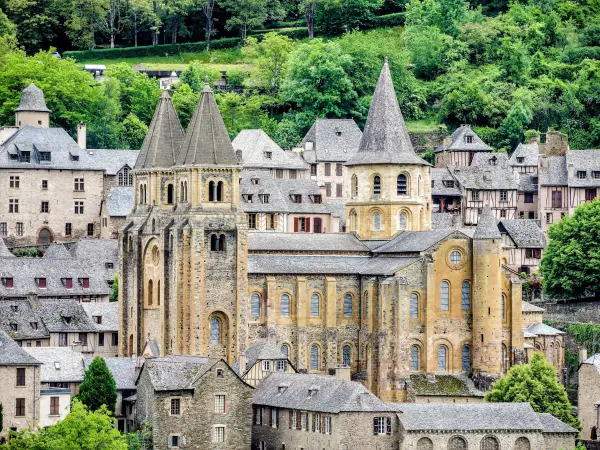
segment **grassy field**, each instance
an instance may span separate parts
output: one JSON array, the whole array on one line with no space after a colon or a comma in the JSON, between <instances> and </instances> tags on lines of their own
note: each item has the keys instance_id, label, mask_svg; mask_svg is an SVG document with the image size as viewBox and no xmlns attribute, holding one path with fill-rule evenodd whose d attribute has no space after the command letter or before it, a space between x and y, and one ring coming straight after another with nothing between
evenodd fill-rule
<instances>
[{"instance_id":1,"label":"grassy field","mask_svg":"<svg viewBox=\"0 0 600 450\"><path fill-rule=\"evenodd\" d=\"M406 121L406 125L409 132L414 133L426 133L439 131L439 121L432 119L423 119L425 120L410 121Z\"/></svg>"}]
</instances>

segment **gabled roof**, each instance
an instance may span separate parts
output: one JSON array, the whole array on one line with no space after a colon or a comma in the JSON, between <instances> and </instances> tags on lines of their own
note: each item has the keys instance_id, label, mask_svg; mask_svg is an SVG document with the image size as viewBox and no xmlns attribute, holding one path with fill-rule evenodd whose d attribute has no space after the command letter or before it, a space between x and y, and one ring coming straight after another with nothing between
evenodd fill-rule
<instances>
[{"instance_id":1,"label":"gabled roof","mask_svg":"<svg viewBox=\"0 0 600 450\"><path fill-rule=\"evenodd\" d=\"M232 368L237 374L242 376L250 370L255 365L257 361L268 360L288 360L288 358L282 353L280 349L275 343L270 341L267 339L257 339L251 346L247 348L245 353L246 357L246 370L244 373L240 373L240 360L238 359L233 363Z\"/></svg>"},{"instance_id":2,"label":"gabled roof","mask_svg":"<svg viewBox=\"0 0 600 450\"><path fill-rule=\"evenodd\" d=\"M4 241L2 237L0 235L0 258L15 258L15 256L6 246Z\"/></svg>"},{"instance_id":3,"label":"gabled roof","mask_svg":"<svg viewBox=\"0 0 600 450\"><path fill-rule=\"evenodd\" d=\"M150 381L155 391L186 390L194 389L194 381L218 362L218 359L196 356L190 356L172 355L162 358L151 358L145 360L142 370L136 381L136 385L143 371L148 371Z\"/></svg>"},{"instance_id":4,"label":"gabled roof","mask_svg":"<svg viewBox=\"0 0 600 450\"><path fill-rule=\"evenodd\" d=\"M174 165L184 139L184 133L171 99L166 89L162 94L140 151L140 154L135 165L135 169L169 168Z\"/></svg>"},{"instance_id":5,"label":"gabled roof","mask_svg":"<svg viewBox=\"0 0 600 450\"><path fill-rule=\"evenodd\" d=\"M432 196L448 196L459 197L462 195L458 186L458 182L454 178L448 168L431 168L432 192Z\"/></svg>"},{"instance_id":6,"label":"gabled roof","mask_svg":"<svg viewBox=\"0 0 600 450\"><path fill-rule=\"evenodd\" d=\"M107 210L109 217L125 217L133 211L134 203L134 186L116 186L111 188L106 197Z\"/></svg>"},{"instance_id":7,"label":"gabled roof","mask_svg":"<svg viewBox=\"0 0 600 450\"><path fill-rule=\"evenodd\" d=\"M105 175L109 175L113 176L126 166L130 169L133 169L140 154L139 150L104 149L103 149L88 149L86 152L96 166L105 170Z\"/></svg>"},{"instance_id":8,"label":"gabled roof","mask_svg":"<svg viewBox=\"0 0 600 450\"><path fill-rule=\"evenodd\" d=\"M0 328L0 366L13 365L39 365L42 363L23 350L20 346L3 331Z\"/></svg>"},{"instance_id":9,"label":"gabled roof","mask_svg":"<svg viewBox=\"0 0 600 450\"><path fill-rule=\"evenodd\" d=\"M50 299L39 300L37 308L35 310L44 323L49 332L93 332L97 330L91 318L86 313L81 303L70 299L60 299L56 300Z\"/></svg>"},{"instance_id":10,"label":"gabled roof","mask_svg":"<svg viewBox=\"0 0 600 450\"><path fill-rule=\"evenodd\" d=\"M290 151L285 151L278 145L261 129L253 129L249 130L242 130L235 138L232 142L233 147L236 152L241 150L242 156L242 164L245 169L252 168L266 168L270 169L274 168L298 170L306 170L309 168L307 163L301 157L298 153Z\"/></svg>"},{"instance_id":11,"label":"gabled roof","mask_svg":"<svg viewBox=\"0 0 600 450\"><path fill-rule=\"evenodd\" d=\"M481 212L473 237L473 239L500 239L501 235L495 218L489 205L488 205L483 208L482 214Z\"/></svg>"},{"instance_id":12,"label":"gabled roof","mask_svg":"<svg viewBox=\"0 0 600 450\"><path fill-rule=\"evenodd\" d=\"M85 372L82 354L73 350L69 347L24 347L23 349L33 357L42 363L40 379L41 383L60 382L74 382L78 383L83 381Z\"/></svg>"},{"instance_id":13,"label":"gabled roof","mask_svg":"<svg viewBox=\"0 0 600 450\"><path fill-rule=\"evenodd\" d=\"M454 232L452 229L435 229L437 230L417 231L404 231L397 234L390 240L372 251L377 254L388 253L412 253L425 251Z\"/></svg>"},{"instance_id":14,"label":"gabled roof","mask_svg":"<svg viewBox=\"0 0 600 450\"><path fill-rule=\"evenodd\" d=\"M472 129L470 125L462 125L456 130L454 132L451 137L451 144L445 149L451 151L460 151L483 152L492 152L493 149L484 142ZM467 136L472 137L472 142L467 142Z\"/></svg>"},{"instance_id":15,"label":"gabled roof","mask_svg":"<svg viewBox=\"0 0 600 450\"><path fill-rule=\"evenodd\" d=\"M23 111L46 112L51 112L51 110L47 108L43 91L39 88L33 83L32 83L22 91L19 107L14 111L18 112Z\"/></svg>"},{"instance_id":16,"label":"gabled roof","mask_svg":"<svg viewBox=\"0 0 600 450\"><path fill-rule=\"evenodd\" d=\"M61 243L53 243L49 245L44 253L43 258L50 259L72 259L73 257L70 252L66 249L65 245Z\"/></svg>"},{"instance_id":17,"label":"gabled roof","mask_svg":"<svg viewBox=\"0 0 600 450\"><path fill-rule=\"evenodd\" d=\"M49 338L50 335L42 319L27 300L5 300L0 301L0 328L10 335L12 339L20 340L25 339L40 339ZM16 326L16 331L12 328Z\"/></svg>"},{"instance_id":18,"label":"gabled roof","mask_svg":"<svg viewBox=\"0 0 600 450\"><path fill-rule=\"evenodd\" d=\"M356 124L353 119L317 119L305 136L299 145L304 147L307 142L313 142L313 150L305 150L303 153L307 162L311 163L322 161L345 162L357 152L361 141L362 133Z\"/></svg>"},{"instance_id":19,"label":"gabled roof","mask_svg":"<svg viewBox=\"0 0 600 450\"><path fill-rule=\"evenodd\" d=\"M540 324L534 322L528 327L523 329L529 333L534 334L538 336L543 335L548 335L553 336L565 334L565 333L548 325L542 323Z\"/></svg>"},{"instance_id":20,"label":"gabled roof","mask_svg":"<svg viewBox=\"0 0 600 450\"><path fill-rule=\"evenodd\" d=\"M81 305L89 318L94 324L96 330L101 331L116 332L119 330L118 307L118 302L82 302ZM94 322L94 316L100 317L100 323Z\"/></svg>"},{"instance_id":21,"label":"gabled roof","mask_svg":"<svg viewBox=\"0 0 600 450\"><path fill-rule=\"evenodd\" d=\"M537 306L523 300L522 305L522 312L525 313L542 313L546 311L545 309Z\"/></svg>"},{"instance_id":22,"label":"gabled roof","mask_svg":"<svg viewBox=\"0 0 600 450\"><path fill-rule=\"evenodd\" d=\"M591 356L582 362L581 364L589 365L593 365L595 369L599 374L600 372L600 353L598 353Z\"/></svg>"},{"instance_id":23,"label":"gabled roof","mask_svg":"<svg viewBox=\"0 0 600 450\"><path fill-rule=\"evenodd\" d=\"M237 158L235 154L226 128L211 89L207 82L201 94L194 114L189 124L181 150L176 160L176 165L215 165L238 166Z\"/></svg>"},{"instance_id":24,"label":"gabled roof","mask_svg":"<svg viewBox=\"0 0 600 450\"><path fill-rule=\"evenodd\" d=\"M539 172L539 184L543 186L567 186L568 182L568 177L566 160L566 156L551 156L547 158L547 167L540 167Z\"/></svg>"},{"instance_id":25,"label":"gabled roof","mask_svg":"<svg viewBox=\"0 0 600 450\"><path fill-rule=\"evenodd\" d=\"M527 144L519 143L515 150L511 156L509 161L512 166L538 166L539 150L539 146L537 143L533 143ZM521 157L523 160L519 162Z\"/></svg>"},{"instance_id":26,"label":"gabled roof","mask_svg":"<svg viewBox=\"0 0 600 450\"><path fill-rule=\"evenodd\" d=\"M306 374L272 373L262 381L255 391L253 399L253 404L280 408L331 413L350 412L385 412L392 411L389 407L369 391L361 383L341 380L334 376Z\"/></svg>"},{"instance_id":27,"label":"gabled roof","mask_svg":"<svg viewBox=\"0 0 600 450\"><path fill-rule=\"evenodd\" d=\"M470 166L465 167L453 166L448 167L453 177L459 182L462 187L467 189L490 190L495 190L499 189L508 190L518 190L520 179L518 172L508 164L508 157L506 153L476 153Z\"/></svg>"},{"instance_id":28,"label":"gabled roof","mask_svg":"<svg viewBox=\"0 0 600 450\"><path fill-rule=\"evenodd\" d=\"M398 103L391 76L388 63L386 58L375 90L358 151L347 161L345 165L381 164L404 164L431 165L415 153Z\"/></svg>"},{"instance_id":29,"label":"gabled roof","mask_svg":"<svg viewBox=\"0 0 600 450\"><path fill-rule=\"evenodd\" d=\"M500 224L513 241L518 248L544 248L546 244L546 240L543 232L539 226L537 220L522 219L508 220L502 219Z\"/></svg>"},{"instance_id":30,"label":"gabled roof","mask_svg":"<svg viewBox=\"0 0 600 450\"><path fill-rule=\"evenodd\" d=\"M135 380L136 382L136 359L125 357L103 357L115 381L117 390L136 390ZM94 358L84 358L83 361L85 370L87 370Z\"/></svg>"},{"instance_id":31,"label":"gabled roof","mask_svg":"<svg viewBox=\"0 0 600 450\"><path fill-rule=\"evenodd\" d=\"M538 419L542 425L543 429L543 433L566 433L578 435L579 431L575 429L548 413L537 413Z\"/></svg>"},{"instance_id":32,"label":"gabled roof","mask_svg":"<svg viewBox=\"0 0 600 450\"><path fill-rule=\"evenodd\" d=\"M287 252L294 252L298 251L307 252L325 252L327 251L345 253L350 252L369 252L369 248L352 233L317 233L313 234L303 233L284 233L254 232L252 231L248 233L248 250L251 252L276 251Z\"/></svg>"},{"instance_id":33,"label":"gabled roof","mask_svg":"<svg viewBox=\"0 0 600 450\"><path fill-rule=\"evenodd\" d=\"M596 187L600 186L600 178L594 178L594 172L600 172L600 150L570 150L566 152L566 159L567 169L573 167L572 174L569 174L568 181L568 185L571 187ZM586 178L580 179L577 172L583 172L586 174Z\"/></svg>"}]
</instances>

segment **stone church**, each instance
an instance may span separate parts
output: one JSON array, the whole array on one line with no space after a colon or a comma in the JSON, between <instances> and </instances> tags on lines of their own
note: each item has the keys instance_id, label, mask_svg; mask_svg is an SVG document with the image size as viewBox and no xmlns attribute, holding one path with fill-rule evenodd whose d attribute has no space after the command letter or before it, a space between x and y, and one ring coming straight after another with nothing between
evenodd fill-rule
<instances>
[{"instance_id":1,"label":"stone church","mask_svg":"<svg viewBox=\"0 0 600 450\"><path fill-rule=\"evenodd\" d=\"M414 152L399 108L387 62L381 71L358 152L346 163L351 190L345 211L350 233L319 234L250 232L239 203L241 168L209 85L204 88L186 134L182 128L168 94L162 95L134 170L135 206L120 235L120 355L140 355L148 345L161 355L177 354L222 357L231 364L256 340L266 338L277 345L299 372L329 373L341 364L350 366L354 377L385 401L405 401L408 377L419 373L472 374L475 380L495 379L523 357L523 338L521 282L517 274L509 270L501 248L501 235L489 208L485 207L475 230L431 229L431 166Z\"/></svg>"}]
</instances>

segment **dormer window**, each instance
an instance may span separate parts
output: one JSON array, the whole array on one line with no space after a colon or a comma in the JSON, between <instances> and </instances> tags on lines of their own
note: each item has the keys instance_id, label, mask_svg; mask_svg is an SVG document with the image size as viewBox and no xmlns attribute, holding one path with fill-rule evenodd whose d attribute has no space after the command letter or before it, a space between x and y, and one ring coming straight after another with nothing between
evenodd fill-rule
<instances>
[{"instance_id":1,"label":"dormer window","mask_svg":"<svg viewBox=\"0 0 600 450\"><path fill-rule=\"evenodd\" d=\"M243 201L247 203L253 203L253 194L243 194L242 197Z\"/></svg>"},{"instance_id":2,"label":"dormer window","mask_svg":"<svg viewBox=\"0 0 600 450\"><path fill-rule=\"evenodd\" d=\"M59 370L61 369L60 364L60 362L56 361L54 363L55 370Z\"/></svg>"},{"instance_id":3,"label":"dormer window","mask_svg":"<svg viewBox=\"0 0 600 450\"><path fill-rule=\"evenodd\" d=\"M270 195L268 194L259 194L259 196L261 203L269 203L270 197Z\"/></svg>"},{"instance_id":4,"label":"dormer window","mask_svg":"<svg viewBox=\"0 0 600 450\"><path fill-rule=\"evenodd\" d=\"M4 285L7 289L10 289L14 287L13 278L11 277L5 277L7 278L2 278L2 281Z\"/></svg>"},{"instance_id":5,"label":"dormer window","mask_svg":"<svg viewBox=\"0 0 600 450\"><path fill-rule=\"evenodd\" d=\"M18 312L18 305L11 305L11 311L14 312Z\"/></svg>"},{"instance_id":6,"label":"dormer window","mask_svg":"<svg viewBox=\"0 0 600 450\"><path fill-rule=\"evenodd\" d=\"M309 398L311 398L315 395L316 395L319 390L319 387L315 386L311 386L309 389Z\"/></svg>"},{"instance_id":7,"label":"dormer window","mask_svg":"<svg viewBox=\"0 0 600 450\"><path fill-rule=\"evenodd\" d=\"M577 171L577 178L580 179L586 179L586 171Z\"/></svg>"},{"instance_id":8,"label":"dormer window","mask_svg":"<svg viewBox=\"0 0 600 450\"><path fill-rule=\"evenodd\" d=\"M256 185L260 184L259 183L259 178L254 177L252 178L251 179L251 184Z\"/></svg>"},{"instance_id":9,"label":"dormer window","mask_svg":"<svg viewBox=\"0 0 600 450\"><path fill-rule=\"evenodd\" d=\"M70 324L71 322L71 318L72 320L71 316L62 316L62 319L66 324Z\"/></svg>"},{"instance_id":10,"label":"dormer window","mask_svg":"<svg viewBox=\"0 0 600 450\"><path fill-rule=\"evenodd\" d=\"M50 162L51 160L51 153L49 152L40 152L40 161L43 162Z\"/></svg>"},{"instance_id":11,"label":"dormer window","mask_svg":"<svg viewBox=\"0 0 600 450\"><path fill-rule=\"evenodd\" d=\"M21 152L21 162L30 163L30 152L28 151L24 151L26 152Z\"/></svg>"},{"instance_id":12,"label":"dormer window","mask_svg":"<svg viewBox=\"0 0 600 450\"><path fill-rule=\"evenodd\" d=\"M269 360L263 360L262 363L262 371L265 372L270 372L271 370L271 361Z\"/></svg>"},{"instance_id":13,"label":"dormer window","mask_svg":"<svg viewBox=\"0 0 600 450\"><path fill-rule=\"evenodd\" d=\"M45 289L47 287L46 282L46 278L37 278L37 283L39 288Z\"/></svg>"},{"instance_id":14,"label":"dormer window","mask_svg":"<svg viewBox=\"0 0 600 450\"><path fill-rule=\"evenodd\" d=\"M342 134L342 132L341 131L337 131L335 132L336 136L340 137Z\"/></svg>"},{"instance_id":15,"label":"dormer window","mask_svg":"<svg viewBox=\"0 0 600 450\"><path fill-rule=\"evenodd\" d=\"M472 144L474 140L473 137L473 135L466 135L465 138L465 143L470 144Z\"/></svg>"},{"instance_id":16,"label":"dormer window","mask_svg":"<svg viewBox=\"0 0 600 450\"><path fill-rule=\"evenodd\" d=\"M524 161L524 157L517 157L516 160L517 158L517 163L523 163Z\"/></svg>"},{"instance_id":17,"label":"dormer window","mask_svg":"<svg viewBox=\"0 0 600 450\"><path fill-rule=\"evenodd\" d=\"M443 183L445 187L450 188L454 188L454 181L452 180L444 180Z\"/></svg>"},{"instance_id":18,"label":"dormer window","mask_svg":"<svg viewBox=\"0 0 600 450\"><path fill-rule=\"evenodd\" d=\"M77 155L71 155L71 160L74 161L79 161L79 156Z\"/></svg>"},{"instance_id":19,"label":"dormer window","mask_svg":"<svg viewBox=\"0 0 600 450\"><path fill-rule=\"evenodd\" d=\"M11 331L18 331L18 327L17 323L12 322L11 321L10 326Z\"/></svg>"},{"instance_id":20,"label":"dormer window","mask_svg":"<svg viewBox=\"0 0 600 450\"><path fill-rule=\"evenodd\" d=\"M294 203L302 203L302 195L300 194L292 194L290 197Z\"/></svg>"},{"instance_id":21,"label":"dormer window","mask_svg":"<svg viewBox=\"0 0 600 450\"><path fill-rule=\"evenodd\" d=\"M489 164L493 166L496 166L497 161L497 157L495 156L493 156L493 157L489 159Z\"/></svg>"},{"instance_id":22,"label":"dormer window","mask_svg":"<svg viewBox=\"0 0 600 450\"><path fill-rule=\"evenodd\" d=\"M114 267L114 263L112 262L106 262L105 264L105 268L108 269L113 269Z\"/></svg>"},{"instance_id":23,"label":"dormer window","mask_svg":"<svg viewBox=\"0 0 600 450\"><path fill-rule=\"evenodd\" d=\"M79 280L80 284L83 288L89 288L89 278L80 278Z\"/></svg>"},{"instance_id":24,"label":"dormer window","mask_svg":"<svg viewBox=\"0 0 600 450\"><path fill-rule=\"evenodd\" d=\"M290 386L287 384L282 384L278 386L278 393L281 394L285 392L288 388Z\"/></svg>"},{"instance_id":25,"label":"dormer window","mask_svg":"<svg viewBox=\"0 0 600 450\"><path fill-rule=\"evenodd\" d=\"M286 372L287 370L287 360L279 360L276 362L276 366L277 372Z\"/></svg>"},{"instance_id":26,"label":"dormer window","mask_svg":"<svg viewBox=\"0 0 600 450\"><path fill-rule=\"evenodd\" d=\"M92 316L94 321L94 323L98 324L102 324L102 316Z\"/></svg>"},{"instance_id":27,"label":"dormer window","mask_svg":"<svg viewBox=\"0 0 600 450\"><path fill-rule=\"evenodd\" d=\"M265 158L271 160L272 158L272 152L270 151L265 151L264 154Z\"/></svg>"},{"instance_id":28,"label":"dormer window","mask_svg":"<svg viewBox=\"0 0 600 450\"><path fill-rule=\"evenodd\" d=\"M312 202L316 204L321 204L322 202L322 195L318 194L314 195L312 195L311 198Z\"/></svg>"},{"instance_id":29,"label":"dormer window","mask_svg":"<svg viewBox=\"0 0 600 450\"><path fill-rule=\"evenodd\" d=\"M38 323L36 322L30 322L30 325L33 330L37 330L38 328Z\"/></svg>"},{"instance_id":30,"label":"dormer window","mask_svg":"<svg viewBox=\"0 0 600 450\"><path fill-rule=\"evenodd\" d=\"M538 178L539 177L536 176L532 177L532 183L535 185L539 184L538 183Z\"/></svg>"},{"instance_id":31,"label":"dormer window","mask_svg":"<svg viewBox=\"0 0 600 450\"><path fill-rule=\"evenodd\" d=\"M73 281L72 278L64 278L62 279L64 286L68 289L72 289L73 285Z\"/></svg>"}]
</instances>

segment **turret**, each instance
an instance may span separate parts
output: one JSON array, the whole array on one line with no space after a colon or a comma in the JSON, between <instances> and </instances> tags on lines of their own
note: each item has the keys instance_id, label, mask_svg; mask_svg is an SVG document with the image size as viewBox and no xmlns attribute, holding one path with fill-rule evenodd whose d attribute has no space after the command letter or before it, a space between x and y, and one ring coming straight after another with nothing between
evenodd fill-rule
<instances>
[{"instance_id":1,"label":"turret","mask_svg":"<svg viewBox=\"0 0 600 450\"><path fill-rule=\"evenodd\" d=\"M15 125L20 128L27 126L44 127L49 129L50 109L47 108L43 92L34 84L32 83L22 91L20 103L18 107L15 111Z\"/></svg>"}]
</instances>

